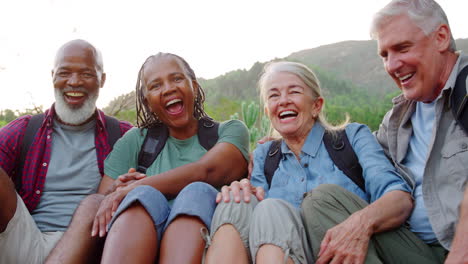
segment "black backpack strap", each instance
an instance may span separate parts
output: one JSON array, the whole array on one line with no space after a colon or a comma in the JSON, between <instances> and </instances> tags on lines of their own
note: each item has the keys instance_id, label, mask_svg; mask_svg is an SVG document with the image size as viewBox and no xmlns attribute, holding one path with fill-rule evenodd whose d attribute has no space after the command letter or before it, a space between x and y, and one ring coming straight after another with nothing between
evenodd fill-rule
<instances>
[{"instance_id":1,"label":"black backpack strap","mask_svg":"<svg viewBox=\"0 0 468 264\"><path fill-rule=\"evenodd\" d=\"M468 134L468 104L467 89L468 77L467 79L468 73L468 65L462 69L462 71L458 74L457 78L454 89L453 89L450 100L451 103L452 113L457 123L462 127L464 131Z\"/></svg>"},{"instance_id":2,"label":"black backpack strap","mask_svg":"<svg viewBox=\"0 0 468 264\"><path fill-rule=\"evenodd\" d=\"M349 141L345 130L341 130L336 133L335 136L331 133L327 131L325 132L323 140L326 148L331 158L337 167L341 170L358 186L365 192L365 183L364 179L362 175L362 168L359 163L359 161Z\"/></svg>"},{"instance_id":3,"label":"black backpack strap","mask_svg":"<svg viewBox=\"0 0 468 264\"><path fill-rule=\"evenodd\" d=\"M109 147L112 149L116 141L122 136L121 134L120 123L116 118L109 116L106 115L105 117L106 123L106 128L108 135L107 139Z\"/></svg>"},{"instance_id":4,"label":"black backpack strap","mask_svg":"<svg viewBox=\"0 0 468 264\"><path fill-rule=\"evenodd\" d=\"M199 142L206 150L210 150L217 142L219 138L218 132L219 124L220 123L216 122L210 118L206 117L202 117L198 122L198 136Z\"/></svg>"},{"instance_id":5,"label":"black backpack strap","mask_svg":"<svg viewBox=\"0 0 468 264\"><path fill-rule=\"evenodd\" d=\"M273 141L269 148L267 155L265 159L264 168L264 174L268 184L268 187L270 187L274 173L278 167L282 156L281 148L281 144L282 140L278 139Z\"/></svg>"},{"instance_id":6,"label":"black backpack strap","mask_svg":"<svg viewBox=\"0 0 468 264\"><path fill-rule=\"evenodd\" d=\"M165 125L159 124L158 125L148 128L147 134L145 138L142 146L139 153L138 160L138 166L137 171L142 173L146 173L147 168L151 165L164 147L165 144L169 135L168 129Z\"/></svg>"},{"instance_id":7,"label":"black backpack strap","mask_svg":"<svg viewBox=\"0 0 468 264\"><path fill-rule=\"evenodd\" d=\"M23 137L23 141L21 147L19 160L16 168L15 183L15 187L18 193L22 186L22 179L23 169L26 158L26 156L38 130L41 126L44 120L45 116L42 112L41 114L33 115L27 124L25 132Z\"/></svg>"}]
</instances>

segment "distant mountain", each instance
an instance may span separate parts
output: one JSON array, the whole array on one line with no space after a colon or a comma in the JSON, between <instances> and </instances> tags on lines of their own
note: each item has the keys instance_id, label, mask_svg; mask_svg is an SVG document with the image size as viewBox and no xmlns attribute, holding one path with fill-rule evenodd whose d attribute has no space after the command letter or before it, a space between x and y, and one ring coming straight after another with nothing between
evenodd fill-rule
<instances>
[{"instance_id":1,"label":"distant mountain","mask_svg":"<svg viewBox=\"0 0 468 264\"><path fill-rule=\"evenodd\" d=\"M377 46L376 41L370 40L368 41L346 41L295 52L285 58L278 58L278 60L289 60L301 62L311 67L316 72L328 99L337 95L349 94L358 91L383 98L387 94L397 91L393 82L384 70L381 60L377 54ZM212 79L203 79L199 80L207 95L207 104L216 106L227 99L232 101L249 100L258 100L257 83L260 74L265 63L256 62L249 70L241 69L232 71ZM122 109L116 105L122 104L124 109L134 108L134 103L133 94L129 93L113 100L106 109L111 113L115 109ZM468 39L456 39L457 48L468 55ZM126 103L118 102L124 98Z\"/></svg>"}]
</instances>

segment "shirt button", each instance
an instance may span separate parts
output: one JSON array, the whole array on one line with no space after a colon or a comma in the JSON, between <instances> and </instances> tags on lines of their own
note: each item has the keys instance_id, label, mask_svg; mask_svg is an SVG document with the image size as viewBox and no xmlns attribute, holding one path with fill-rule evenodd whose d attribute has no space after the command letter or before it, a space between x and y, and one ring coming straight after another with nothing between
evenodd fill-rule
<instances>
[{"instance_id":1,"label":"shirt button","mask_svg":"<svg viewBox=\"0 0 468 264\"><path fill-rule=\"evenodd\" d=\"M305 163L304 166L306 168L308 168L309 164L308 166L308 163Z\"/></svg>"},{"instance_id":2,"label":"shirt button","mask_svg":"<svg viewBox=\"0 0 468 264\"><path fill-rule=\"evenodd\" d=\"M36 190L36 192L35 193L39 195L41 192L40 190Z\"/></svg>"},{"instance_id":3,"label":"shirt button","mask_svg":"<svg viewBox=\"0 0 468 264\"><path fill-rule=\"evenodd\" d=\"M460 148L463 149L467 149L468 148L468 144L465 142L464 142L460 144Z\"/></svg>"},{"instance_id":4,"label":"shirt button","mask_svg":"<svg viewBox=\"0 0 468 264\"><path fill-rule=\"evenodd\" d=\"M47 135L47 139L50 139L50 135Z\"/></svg>"},{"instance_id":5,"label":"shirt button","mask_svg":"<svg viewBox=\"0 0 468 264\"><path fill-rule=\"evenodd\" d=\"M41 164L45 167L46 165L47 167L47 163L46 163Z\"/></svg>"},{"instance_id":6,"label":"shirt button","mask_svg":"<svg viewBox=\"0 0 468 264\"><path fill-rule=\"evenodd\" d=\"M304 178L303 179L302 177L301 182L304 182Z\"/></svg>"}]
</instances>

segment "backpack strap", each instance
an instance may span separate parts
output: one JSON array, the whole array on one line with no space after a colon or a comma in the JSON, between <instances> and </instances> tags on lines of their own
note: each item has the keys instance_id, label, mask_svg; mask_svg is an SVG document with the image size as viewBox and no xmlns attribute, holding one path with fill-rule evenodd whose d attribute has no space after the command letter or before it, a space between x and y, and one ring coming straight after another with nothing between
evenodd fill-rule
<instances>
[{"instance_id":1,"label":"backpack strap","mask_svg":"<svg viewBox=\"0 0 468 264\"><path fill-rule=\"evenodd\" d=\"M282 156L281 147L281 145L282 139L278 139L273 141L269 148L267 155L265 159L264 168L264 174L267 181L268 187L270 187L274 173L278 167Z\"/></svg>"},{"instance_id":2,"label":"backpack strap","mask_svg":"<svg viewBox=\"0 0 468 264\"><path fill-rule=\"evenodd\" d=\"M158 125L148 128L147 134L145 138L142 146L139 153L138 160L138 166L137 171L142 173L146 173L146 171L151 165L155 160L164 147L168 137L169 137L169 131L167 127L163 124L158 124ZM219 138L218 132L219 124L208 117L202 117L198 122L198 138L200 143L206 150L210 150L217 142Z\"/></svg>"},{"instance_id":3,"label":"backpack strap","mask_svg":"<svg viewBox=\"0 0 468 264\"><path fill-rule=\"evenodd\" d=\"M146 173L147 168L152 164L163 148L166 142L169 135L168 128L162 124L158 124L154 126L149 128L148 129L147 134L145 138L142 146L139 153L138 160L138 164L137 171L142 173Z\"/></svg>"},{"instance_id":4,"label":"backpack strap","mask_svg":"<svg viewBox=\"0 0 468 264\"><path fill-rule=\"evenodd\" d=\"M42 114L33 115L30 119L28 123L23 137L23 141L21 146L20 155L18 163L16 167L15 184L16 192L17 190L18 194L22 186L22 179L23 169L26 158L26 156L38 130L41 126L43 122L45 117L44 113L40 113Z\"/></svg>"},{"instance_id":5,"label":"backpack strap","mask_svg":"<svg viewBox=\"0 0 468 264\"><path fill-rule=\"evenodd\" d=\"M462 69L462 71L458 74L455 85L450 98L452 113L457 123L462 127L464 131L468 134L468 99L467 95L468 77L467 79L468 73L468 65Z\"/></svg>"},{"instance_id":6,"label":"backpack strap","mask_svg":"<svg viewBox=\"0 0 468 264\"><path fill-rule=\"evenodd\" d=\"M108 135L107 140L110 147L111 150L116 141L122 136L121 134L120 123L116 118L109 116L106 115L105 117L106 123L106 128Z\"/></svg>"},{"instance_id":7,"label":"backpack strap","mask_svg":"<svg viewBox=\"0 0 468 264\"><path fill-rule=\"evenodd\" d=\"M341 130L334 135L327 131L325 132L323 140L326 148L331 158L337 167L341 170L358 186L365 192L365 183L364 179L362 175L362 168L359 163L359 161L350 143L345 130Z\"/></svg>"},{"instance_id":8,"label":"backpack strap","mask_svg":"<svg viewBox=\"0 0 468 264\"><path fill-rule=\"evenodd\" d=\"M218 132L219 124L220 123L216 122L210 118L206 117L202 117L198 122L198 136L199 142L206 150L210 150L217 142L219 138Z\"/></svg>"}]
</instances>

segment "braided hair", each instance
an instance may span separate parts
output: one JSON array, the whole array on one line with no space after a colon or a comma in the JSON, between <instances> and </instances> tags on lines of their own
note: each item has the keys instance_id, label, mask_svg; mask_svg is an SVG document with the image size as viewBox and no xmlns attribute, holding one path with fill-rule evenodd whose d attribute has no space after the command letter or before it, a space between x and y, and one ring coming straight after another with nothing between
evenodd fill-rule
<instances>
[{"instance_id":1,"label":"braided hair","mask_svg":"<svg viewBox=\"0 0 468 264\"><path fill-rule=\"evenodd\" d=\"M203 104L205 100L205 94L202 88L198 82L195 74L193 70L187 62L181 57L177 55L169 53L161 53L149 56L145 61L141 67L139 71L138 76L136 87L136 96L137 126L141 128L148 128L158 124L162 123L156 114L152 112L150 108L146 99L146 87L144 81L143 74L145 66L149 61L157 59L161 57L170 56L174 57L179 60L182 64L185 72L192 81L195 81L196 85L197 93L194 104L194 117L198 120L203 117L206 117L207 115L204 110Z\"/></svg>"}]
</instances>

